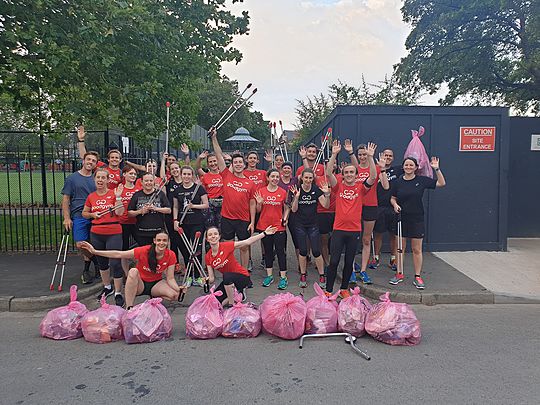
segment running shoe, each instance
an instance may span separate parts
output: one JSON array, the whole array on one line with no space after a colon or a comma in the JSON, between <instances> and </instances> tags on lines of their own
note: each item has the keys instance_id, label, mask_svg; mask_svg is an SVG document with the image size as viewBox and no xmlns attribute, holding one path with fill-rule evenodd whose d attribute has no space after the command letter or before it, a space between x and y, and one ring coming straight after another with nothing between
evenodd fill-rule
<instances>
[{"instance_id":1,"label":"running shoe","mask_svg":"<svg viewBox=\"0 0 540 405\"><path fill-rule=\"evenodd\" d=\"M322 288L320 289L325 289L326 287L326 277L324 275L320 275L319 278L318 285Z\"/></svg>"},{"instance_id":2,"label":"running shoe","mask_svg":"<svg viewBox=\"0 0 540 405\"><path fill-rule=\"evenodd\" d=\"M193 282L193 281L192 277L187 277L186 281L184 285L184 286L188 288L192 286Z\"/></svg>"},{"instance_id":3,"label":"running shoe","mask_svg":"<svg viewBox=\"0 0 540 405\"><path fill-rule=\"evenodd\" d=\"M93 278L89 270L83 270L83 272L81 276L81 280L82 284L90 284L93 282Z\"/></svg>"},{"instance_id":4,"label":"running shoe","mask_svg":"<svg viewBox=\"0 0 540 405\"><path fill-rule=\"evenodd\" d=\"M302 288L306 288L307 286L307 276L306 274L302 274L300 277L299 287Z\"/></svg>"},{"instance_id":5,"label":"running shoe","mask_svg":"<svg viewBox=\"0 0 540 405\"><path fill-rule=\"evenodd\" d=\"M367 285L372 284L372 281L366 271L362 271L361 273L360 271L360 275L362 283Z\"/></svg>"},{"instance_id":6,"label":"running shoe","mask_svg":"<svg viewBox=\"0 0 540 405\"><path fill-rule=\"evenodd\" d=\"M288 285L288 281L286 277L280 277L280 282L279 280L278 288L279 290L283 290L287 289Z\"/></svg>"},{"instance_id":7,"label":"running shoe","mask_svg":"<svg viewBox=\"0 0 540 405\"><path fill-rule=\"evenodd\" d=\"M393 278L392 277L389 281L390 284L395 285L399 284L399 283L403 282L404 278L404 274L402 273L397 273L397 271Z\"/></svg>"},{"instance_id":8,"label":"running shoe","mask_svg":"<svg viewBox=\"0 0 540 405\"><path fill-rule=\"evenodd\" d=\"M389 263L389 267L394 271L397 271L397 263L396 258L391 258Z\"/></svg>"},{"instance_id":9,"label":"running shoe","mask_svg":"<svg viewBox=\"0 0 540 405\"><path fill-rule=\"evenodd\" d=\"M195 286L203 287L205 283L205 281L202 277L198 277L193 280L192 285Z\"/></svg>"},{"instance_id":10,"label":"running shoe","mask_svg":"<svg viewBox=\"0 0 540 405\"><path fill-rule=\"evenodd\" d=\"M104 294L105 295L105 299L114 293L114 289L111 287L109 288L103 287L102 291L100 293L97 297L98 302Z\"/></svg>"},{"instance_id":11,"label":"running shoe","mask_svg":"<svg viewBox=\"0 0 540 405\"><path fill-rule=\"evenodd\" d=\"M342 299L349 298L351 296L350 292L346 289L341 289L339 295L340 298Z\"/></svg>"},{"instance_id":12,"label":"running shoe","mask_svg":"<svg viewBox=\"0 0 540 405\"><path fill-rule=\"evenodd\" d=\"M325 296L327 297L331 297L333 294L331 292L325 291L324 292Z\"/></svg>"},{"instance_id":13,"label":"running shoe","mask_svg":"<svg viewBox=\"0 0 540 405\"><path fill-rule=\"evenodd\" d=\"M357 282L356 272L354 271L353 271L350 278L349 283L352 284L356 284Z\"/></svg>"},{"instance_id":14,"label":"running shoe","mask_svg":"<svg viewBox=\"0 0 540 405\"><path fill-rule=\"evenodd\" d=\"M263 287L268 287L274 282L274 278L271 274L270 276L266 276L263 281L262 284Z\"/></svg>"},{"instance_id":15,"label":"running shoe","mask_svg":"<svg viewBox=\"0 0 540 405\"><path fill-rule=\"evenodd\" d=\"M250 258L248 262L247 270L251 273L253 270L253 262L251 258Z\"/></svg>"},{"instance_id":16,"label":"running shoe","mask_svg":"<svg viewBox=\"0 0 540 405\"><path fill-rule=\"evenodd\" d=\"M416 275L413 284L417 289L425 289L425 284L421 276Z\"/></svg>"},{"instance_id":17,"label":"running shoe","mask_svg":"<svg viewBox=\"0 0 540 405\"><path fill-rule=\"evenodd\" d=\"M380 263L379 257L375 256L370 259L368 266L371 269L375 269L379 267Z\"/></svg>"},{"instance_id":18,"label":"running shoe","mask_svg":"<svg viewBox=\"0 0 540 405\"><path fill-rule=\"evenodd\" d=\"M123 294L115 294L115 304L116 306L123 307L125 303L125 301L122 295Z\"/></svg>"}]
</instances>

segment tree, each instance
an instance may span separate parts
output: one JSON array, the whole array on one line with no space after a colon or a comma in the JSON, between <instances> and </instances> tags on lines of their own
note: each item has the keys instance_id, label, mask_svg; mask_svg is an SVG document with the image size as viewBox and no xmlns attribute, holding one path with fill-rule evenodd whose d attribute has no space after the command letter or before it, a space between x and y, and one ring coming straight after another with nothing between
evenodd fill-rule
<instances>
[{"instance_id":1,"label":"tree","mask_svg":"<svg viewBox=\"0 0 540 405\"><path fill-rule=\"evenodd\" d=\"M26 128L43 131L54 129L72 129L76 121L85 121L88 127L116 126L143 142L158 136L165 129L165 101L172 101L174 108L170 123L171 134L182 134L195 122L200 106L195 90L199 79L217 76L222 61L241 61L241 53L230 45L234 35L247 34L249 18L246 11L240 16L233 16L226 8L225 0L133 0L129 2L116 0L22 0L18 1L0 0L0 97L4 100L11 100L14 113L20 116Z\"/></svg>"},{"instance_id":2,"label":"tree","mask_svg":"<svg viewBox=\"0 0 540 405\"><path fill-rule=\"evenodd\" d=\"M305 100L297 100L298 105L295 110L297 118L297 123L296 127L300 134L298 138L294 140L293 146L298 146L314 132L321 124L328 115L339 105L386 105L390 104L403 105L409 105L415 103L419 96L418 94L410 93L396 82L395 77L385 77L384 80L377 84L368 84L362 75L362 81L360 87L355 87L339 81L333 84L328 87L328 94L321 93Z\"/></svg>"},{"instance_id":3,"label":"tree","mask_svg":"<svg viewBox=\"0 0 540 405\"><path fill-rule=\"evenodd\" d=\"M395 68L400 84L409 86L411 91L426 90L433 94L444 84L448 85L449 92L440 104L452 104L459 97L467 97L473 104L486 103L504 103L522 112L529 111L540 112L540 2L520 0L463 0L449 1L405 0L401 10L404 20L413 27L406 41L406 47L409 52Z\"/></svg>"},{"instance_id":4,"label":"tree","mask_svg":"<svg viewBox=\"0 0 540 405\"><path fill-rule=\"evenodd\" d=\"M207 129L213 126L240 94L237 82L224 76L214 80L201 81L198 94L201 106L200 112L198 116L198 124ZM269 132L268 128L269 122L264 120L262 113L255 111L250 111L252 104L250 100L244 105L234 115L218 132L218 137L220 141L232 136L237 129L242 126L249 130L252 136L262 141L263 143L269 139ZM253 87L244 93L244 97L248 97L252 93Z\"/></svg>"}]
</instances>

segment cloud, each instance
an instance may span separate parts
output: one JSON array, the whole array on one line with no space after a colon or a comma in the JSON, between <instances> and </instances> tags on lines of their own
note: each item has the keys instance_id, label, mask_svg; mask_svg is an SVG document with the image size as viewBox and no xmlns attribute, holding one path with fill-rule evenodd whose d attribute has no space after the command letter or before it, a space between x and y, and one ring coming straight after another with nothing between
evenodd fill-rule
<instances>
[{"instance_id":1,"label":"cloud","mask_svg":"<svg viewBox=\"0 0 540 405\"><path fill-rule=\"evenodd\" d=\"M376 82L382 80L386 74L391 74L393 65L405 54L404 42L409 30L406 24L401 21L401 0L317 0L305 1L283 0L265 1L247 0L243 3L237 4L232 8L237 11L247 9L251 15L250 35L236 38L233 45L243 51L244 59L239 65L228 63L223 65L223 72L232 78L239 80L241 88L245 83L252 82L260 89L253 100L255 109L262 111L266 119L277 120L281 119L291 128L294 123L294 108L297 100L326 91L327 87L339 79L352 85L360 85L362 73L368 82Z\"/></svg>"}]
</instances>

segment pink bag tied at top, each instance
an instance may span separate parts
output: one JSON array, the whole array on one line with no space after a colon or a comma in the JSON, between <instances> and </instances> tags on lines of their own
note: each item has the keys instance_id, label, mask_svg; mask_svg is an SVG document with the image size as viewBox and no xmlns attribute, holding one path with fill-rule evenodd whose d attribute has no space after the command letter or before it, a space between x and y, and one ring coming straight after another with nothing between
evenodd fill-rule
<instances>
[{"instance_id":1,"label":"pink bag tied at top","mask_svg":"<svg viewBox=\"0 0 540 405\"><path fill-rule=\"evenodd\" d=\"M93 311L87 313L82 320L82 330L84 338L86 341L94 343L108 343L117 340L122 340L124 337L122 329L122 318L127 312L119 306L106 304L104 294L101 298L101 307Z\"/></svg>"},{"instance_id":2,"label":"pink bag tied at top","mask_svg":"<svg viewBox=\"0 0 540 405\"><path fill-rule=\"evenodd\" d=\"M328 298L318 284L314 282L314 289L316 293L316 296L310 299L306 304L307 308L305 327L305 333L313 334L332 333L337 332L338 328L338 315L337 313L338 305L336 301L339 292Z\"/></svg>"},{"instance_id":3,"label":"pink bag tied at top","mask_svg":"<svg viewBox=\"0 0 540 405\"><path fill-rule=\"evenodd\" d=\"M223 309L220 302L216 297L220 296L224 293L220 291L215 292L215 286L212 287L209 294L196 298L188 309L186 316L186 334L188 338L195 339L211 339L219 337L223 330Z\"/></svg>"},{"instance_id":4,"label":"pink bag tied at top","mask_svg":"<svg viewBox=\"0 0 540 405\"><path fill-rule=\"evenodd\" d=\"M41 336L57 340L67 340L79 338L83 336L81 325L81 321L83 317L88 311L85 305L77 301L77 286L73 284L70 288L70 304L49 311L40 323L40 332Z\"/></svg>"},{"instance_id":5,"label":"pink bag tied at top","mask_svg":"<svg viewBox=\"0 0 540 405\"><path fill-rule=\"evenodd\" d=\"M302 297L294 295L290 293L283 293L270 296L265 299L259 308L261 313L262 323L263 330L267 333L285 339L292 340L297 339L303 335L305 328L305 322L307 307Z\"/></svg>"},{"instance_id":6,"label":"pink bag tied at top","mask_svg":"<svg viewBox=\"0 0 540 405\"><path fill-rule=\"evenodd\" d=\"M338 310L338 324L339 330L350 334L357 337L363 336L366 333L365 328L365 323L366 317L372 306L368 300L360 296L360 287L351 288L351 296L342 300L339 305Z\"/></svg>"},{"instance_id":7,"label":"pink bag tied at top","mask_svg":"<svg viewBox=\"0 0 540 405\"><path fill-rule=\"evenodd\" d=\"M404 155L404 159L410 157L414 157L417 161L419 166L416 174L419 175L428 177L433 178L433 171L431 166L430 161L423 144L420 138L425 132L424 127L420 126L418 131L414 130L411 130L412 135L412 139L408 145Z\"/></svg>"},{"instance_id":8,"label":"pink bag tied at top","mask_svg":"<svg viewBox=\"0 0 540 405\"><path fill-rule=\"evenodd\" d=\"M262 325L260 312L254 304L250 303L242 303L242 295L235 290L235 304L230 308L225 310L223 315L224 321L222 336L233 338L249 338L258 336L261 330Z\"/></svg>"},{"instance_id":9,"label":"pink bag tied at top","mask_svg":"<svg viewBox=\"0 0 540 405\"><path fill-rule=\"evenodd\" d=\"M366 332L377 340L392 345L401 345L410 346L419 344L421 340L421 334L420 323L412 309L408 304L391 302L389 298L389 292L387 292L379 297L382 302L375 304L367 316L365 326Z\"/></svg>"},{"instance_id":10,"label":"pink bag tied at top","mask_svg":"<svg viewBox=\"0 0 540 405\"><path fill-rule=\"evenodd\" d=\"M122 328L126 343L149 343L166 339L170 337L172 332L172 320L166 308L161 304L162 298L153 298L135 306L130 310L126 312L122 319Z\"/></svg>"}]
</instances>

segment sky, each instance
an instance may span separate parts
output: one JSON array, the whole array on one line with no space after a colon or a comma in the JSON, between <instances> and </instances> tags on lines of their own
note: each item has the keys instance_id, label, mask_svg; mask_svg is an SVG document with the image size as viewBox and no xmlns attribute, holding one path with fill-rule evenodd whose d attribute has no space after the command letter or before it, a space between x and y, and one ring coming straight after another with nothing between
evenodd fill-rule
<instances>
[{"instance_id":1,"label":"sky","mask_svg":"<svg viewBox=\"0 0 540 405\"><path fill-rule=\"evenodd\" d=\"M250 17L250 34L236 37L232 44L244 54L240 64L226 63L222 64L222 72L230 78L238 81L241 90L250 82L259 89L252 99L254 109L262 112L265 119L273 121L282 120L286 129L293 129L296 122L295 114L296 100L327 92L328 86L340 80L350 85L359 86L363 74L367 83L376 83L391 75L393 66L406 54L404 43L411 28L401 20L400 10L403 0L245 0L232 6L230 1L226 3L236 15L242 10L248 10ZM432 100L423 100L423 104L436 104L436 98Z\"/></svg>"}]
</instances>

